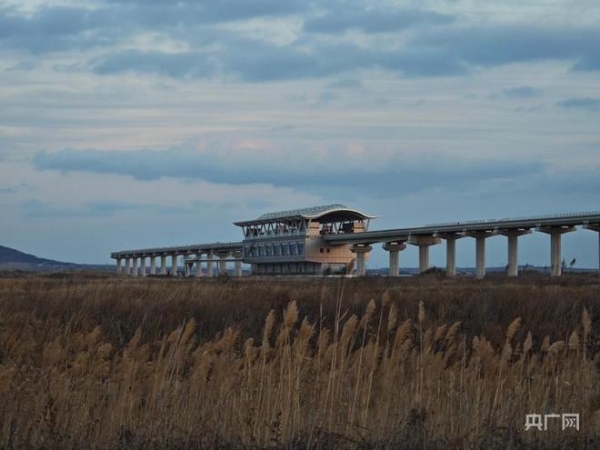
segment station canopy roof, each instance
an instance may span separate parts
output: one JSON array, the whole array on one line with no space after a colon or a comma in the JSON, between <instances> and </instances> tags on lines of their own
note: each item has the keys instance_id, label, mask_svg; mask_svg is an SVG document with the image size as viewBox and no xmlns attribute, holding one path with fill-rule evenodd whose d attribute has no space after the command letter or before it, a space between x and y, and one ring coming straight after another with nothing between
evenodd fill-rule
<instances>
[{"instance_id":1,"label":"station canopy roof","mask_svg":"<svg viewBox=\"0 0 600 450\"><path fill-rule=\"evenodd\" d=\"M317 220L322 223L340 222L370 219L376 218L376 216L369 215L341 204L333 204L331 205L318 206L300 209L277 212L264 214L254 220L234 222L235 225L240 226L255 225L267 223L278 223L296 220Z\"/></svg>"}]
</instances>

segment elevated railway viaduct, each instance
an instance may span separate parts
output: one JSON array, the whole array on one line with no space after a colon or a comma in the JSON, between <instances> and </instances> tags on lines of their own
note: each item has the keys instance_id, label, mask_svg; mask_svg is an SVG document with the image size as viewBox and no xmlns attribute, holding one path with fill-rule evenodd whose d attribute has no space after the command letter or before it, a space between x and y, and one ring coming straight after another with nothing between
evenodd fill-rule
<instances>
[{"instance_id":1,"label":"elevated railway viaduct","mask_svg":"<svg viewBox=\"0 0 600 450\"><path fill-rule=\"evenodd\" d=\"M408 245L419 246L419 269L421 273L429 269L429 248L446 241L446 274L451 277L456 275L456 240L463 238L474 238L476 243L476 277L483 278L486 272L485 255L487 238L498 235L507 236L507 276L518 277L518 238L536 231L550 235L550 264L552 276L560 276L562 269L561 243L563 234L576 231L580 228L598 232L598 256L600 268L600 212L594 212L434 224L418 227L368 231L369 221L375 217L341 205L327 205L317 207L266 214L257 219L235 223L243 229L244 239L238 242L198 244L181 246L126 250L111 253L111 258L116 260L117 270L137 277L156 274L178 276L178 257L184 257L184 275L213 276L217 267L217 273L227 273L229 264L234 264L234 275L242 276L242 263L250 264L254 274L298 274L353 273L360 276L366 274L366 263L374 244L380 244L389 254L389 276L399 276L399 254ZM148 272L145 260L150 262Z\"/></svg>"}]
</instances>

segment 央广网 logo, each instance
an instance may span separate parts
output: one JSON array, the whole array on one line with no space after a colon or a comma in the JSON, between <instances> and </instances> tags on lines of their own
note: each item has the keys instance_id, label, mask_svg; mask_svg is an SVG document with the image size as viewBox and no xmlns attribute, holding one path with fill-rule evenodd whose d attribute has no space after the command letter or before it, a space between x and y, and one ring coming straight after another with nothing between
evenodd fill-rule
<instances>
[{"instance_id":1,"label":"\u592e\u5e7f\u7f51 logo","mask_svg":"<svg viewBox=\"0 0 600 450\"><path fill-rule=\"evenodd\" d=\"M527 414L525 420L525 431L528 431L532 429L536 429L540 431L547 431L553 422L556 422L556 419L560 419L562 430L571 429L576 429L578 432L580 428L579 413L569 413L567 414L547 414L543 415L539 414Z\"/></svg>"}]
</instances>

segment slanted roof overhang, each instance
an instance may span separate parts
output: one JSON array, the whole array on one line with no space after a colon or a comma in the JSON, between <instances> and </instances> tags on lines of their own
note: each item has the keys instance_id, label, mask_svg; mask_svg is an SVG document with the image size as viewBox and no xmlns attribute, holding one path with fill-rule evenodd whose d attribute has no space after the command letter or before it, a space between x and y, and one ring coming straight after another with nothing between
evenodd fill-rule
<instances>
[{"instance_id":1,"label":"slanted roof overhang","mask_svg":"<svg viewBox=\"0 0 600 450\"><path fill-rule=\"evenodd\" d=\"M333 204L308 208L270 213L264 214L253 220L235 222L233 223L238 226L261 225L259 224L290 222L296 220L316 220L325 223L362 220L375 218L378 216L369 215L340 204Z\"/></svg>"}]
</instances>

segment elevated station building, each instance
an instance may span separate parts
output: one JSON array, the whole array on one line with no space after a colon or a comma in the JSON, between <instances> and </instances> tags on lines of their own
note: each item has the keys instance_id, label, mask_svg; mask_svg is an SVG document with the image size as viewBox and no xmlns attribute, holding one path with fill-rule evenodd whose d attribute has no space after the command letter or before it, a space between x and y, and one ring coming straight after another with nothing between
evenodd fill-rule
<instances>
[{"instance_id":1,"label":"elevated station building","mask_svg":"<svg viewBox=\"0 0 600 450\"><path fill-rule=\"evenodd\" d=\"M355 268L355 252L349 243L327 242L326 237L337 235L354 235L368 231L370 220L376 217L339 204L322 206L264 214L253 220L234 222L243 230L242 253L243 260L251 265L253 274L348 274Z\"/></svg>"}]
</instances>

